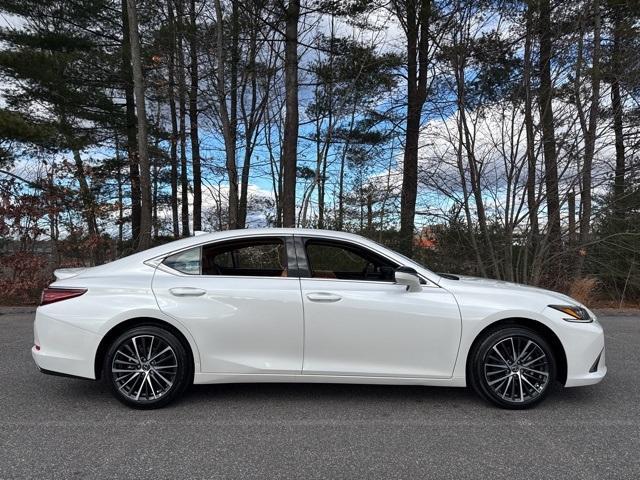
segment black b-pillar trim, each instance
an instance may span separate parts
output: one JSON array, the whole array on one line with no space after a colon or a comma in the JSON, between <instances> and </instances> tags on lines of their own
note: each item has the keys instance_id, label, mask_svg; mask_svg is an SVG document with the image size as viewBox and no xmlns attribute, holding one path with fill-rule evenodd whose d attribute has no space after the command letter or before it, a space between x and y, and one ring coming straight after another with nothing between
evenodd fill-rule
<instances>
[{"instance_id":1,"label":"black b-pillar trim","mask_svg":"<svg viewBox=\"0 0 640 480\"><path fill-rule=\"evenodd\" d=\"M300 236L294 236L293 241L295 248L296 255L298 268L298 276L302 278L310 278L311 276L309 267L306 256L305 242L305 238Z\"/></svg>"}]
</instances>

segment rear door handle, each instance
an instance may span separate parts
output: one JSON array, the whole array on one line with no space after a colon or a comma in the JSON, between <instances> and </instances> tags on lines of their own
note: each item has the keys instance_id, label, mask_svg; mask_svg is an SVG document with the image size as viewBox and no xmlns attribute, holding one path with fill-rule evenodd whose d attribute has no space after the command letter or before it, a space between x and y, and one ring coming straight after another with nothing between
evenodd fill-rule
<instances>
[{"instance_id":1,"label":"rear door handle","mask_svg":"<svg viewBox=\"0 0 640 480\"><path fill-rule=\"evenodd\" d=\"M198 288L192 287L176 287L170 289L170 293L175 296L181 297L192 296L201 296L205 294L206 290Z\"/></svg>"},{"instance_id":2,"label":"rear door handle","mask_svg":"<svg viewBox=\"0 0 640 480\"><path fill-rule=\"evenodd\" d=\"M339 301L343 298L341 296L327 292L313 292L306 295L309 300L315 302L319 302L330 303Z\"/></svg>"}]
</instances>

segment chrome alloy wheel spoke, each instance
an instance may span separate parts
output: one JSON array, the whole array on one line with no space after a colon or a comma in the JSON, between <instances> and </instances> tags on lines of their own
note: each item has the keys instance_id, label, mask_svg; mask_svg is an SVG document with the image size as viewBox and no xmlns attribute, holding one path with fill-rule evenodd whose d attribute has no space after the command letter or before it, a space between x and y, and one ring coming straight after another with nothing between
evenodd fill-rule
<instances>
[{"instance_id":1,"label":"chrome alloy wheel spoke","mask_svg":"<svg viewBox=\"0 0 640 480\"><path fill-rule=\"evenodd\" d=\"M138 335L128 339L118 346L111 365L111 374L118 390L131 400L142 402L158 399L169 391L175 382L178 371L178 363L176 355L172 347L160 337L153 335Z\"/></svg>"},{"instance_id":2,"label":"chrome alloy wheel spoke","mask_svg":"<svg viewBox=\"0 0 640 480\"><path fill-rule=\"evenodd\" d=\"M486 385L492 390L495 395L509 402L521 403L537 397L547 386L550 375L550 368L547 356L540 346L534 341L526 337L520 336L511 336L497 342L485 355L483 366Z\"/></svg>"}]
</instances>

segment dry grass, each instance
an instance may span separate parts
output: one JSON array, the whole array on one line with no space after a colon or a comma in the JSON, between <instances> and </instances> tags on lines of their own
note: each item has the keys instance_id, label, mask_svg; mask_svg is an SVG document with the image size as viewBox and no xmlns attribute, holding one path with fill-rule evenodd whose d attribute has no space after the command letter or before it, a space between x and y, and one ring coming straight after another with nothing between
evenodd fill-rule
<instances>
[{"instance_id":1,"label":"dry grass","mask_svg":"<svg viewBox=\"0 0 640 480\"><path fill-rule=\"evenodd\" d=\"M583 277L573 280L569 285L569 296L588 306L594 305L597 301L596 294L599 287L599 283L597 279L593 277Z\"/></svg>"}]
</instances>

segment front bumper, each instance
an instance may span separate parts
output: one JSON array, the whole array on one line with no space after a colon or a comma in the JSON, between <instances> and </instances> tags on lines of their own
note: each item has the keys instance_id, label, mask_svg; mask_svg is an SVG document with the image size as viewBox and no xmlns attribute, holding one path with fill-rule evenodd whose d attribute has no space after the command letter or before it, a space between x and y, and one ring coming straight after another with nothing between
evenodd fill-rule
<instances>
[{"instance_id":1,"label":"front bumper","mask_svg":"<svg viewBox=\"0 0 640 480\"><path fill-rule=\"evenodd\" d=\"M605 361L605 350L603 346L600 354L595 359L586 373L584 371L574 372L571 376L567 375L567 380L565 384L566 387L571 387L591 385L599 383L605 376L607 372L607 369Z\"/></svg>"},{"instance_id":2,"label":"front bumper","mask_svg":"<svg viewBox=\"0 0 640 480\"><path fill-rule=\"evenodd\" d=\"M543 313L554 323L554 330L562 344L566 355L567 365L566 387L572 387L590 385L598 383L603 379L607 372L605 357L604 330L595 317L592 323L575 323L564 320L564 314L548 307Z\"/></svg>"}]
</instances>

